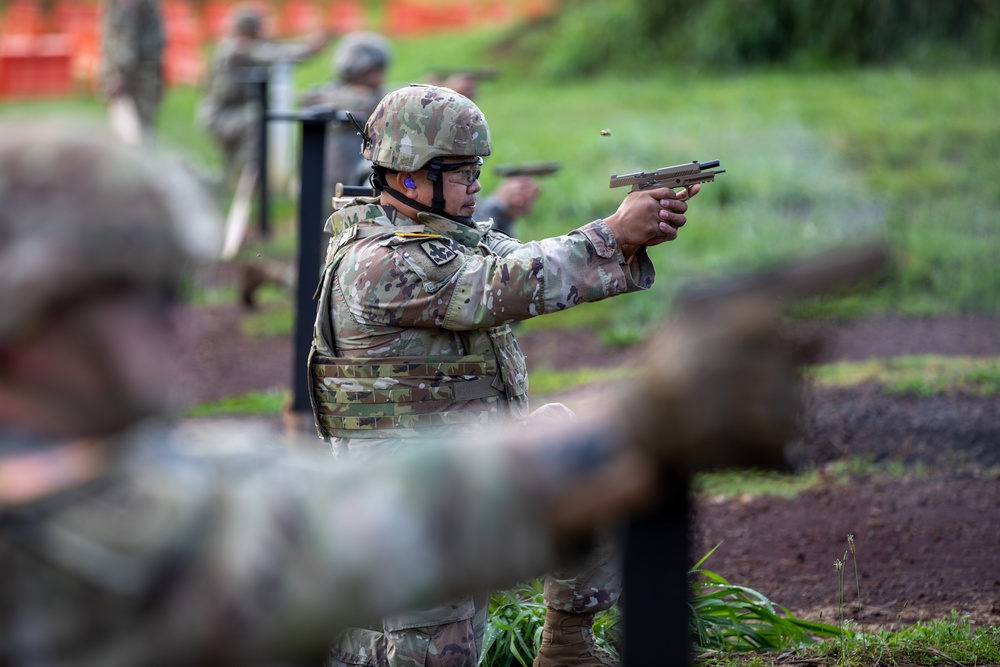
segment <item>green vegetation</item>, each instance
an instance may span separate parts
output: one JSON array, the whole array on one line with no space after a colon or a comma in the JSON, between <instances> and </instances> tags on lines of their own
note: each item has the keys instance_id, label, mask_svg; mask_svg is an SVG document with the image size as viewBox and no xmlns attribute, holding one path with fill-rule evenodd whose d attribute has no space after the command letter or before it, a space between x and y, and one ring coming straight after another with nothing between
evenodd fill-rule
<instances>
[{"instance_id":1,"label":"green vegetation","mask_svg":"<svg viewBox=\"0 0 1000 667\"><path fill-rule=\"evenodd\" d=\"M691 634L701 651L792 650L815 644L814 637L835 637L840 635L838 627L799 619L758 592L746 587L731 584L719 575L703 567L706 560L715 552L714 548L695 564L689 573L691 589ZM540 644L545 612L541 580L535 580L492 596L481 664L487 667L529 666ZM613 655L618 656L620 612L617 606L597 614L594 629L596 643Z\"/></svg>"},{"instance_id":2,"label":"green vegetation","mask_svg":"<svg viewBox=\"0 0 1000 667\"><path fill-rule=\"evenodd\" d=\"M687 67L742 68L773 63L806 67L908 62L943 67L959 62L995 62L1000 53L1000 17L992 4L970 0L843 0L831 4L798 0L709 0L693 3L676 0L573 0L562 3L566 10L549 23L514 40L528 61L555 76L580 76L613 69L623 72L661 62L681 64Z\"/></svg>"},{"instance_id":3,"label":"green vegetation","mask_svg":"<svg viewBox=\"0 0 1000 667\"><path fill-rule=\"evenodd\" d=\"M621 380L637 373L638 369L626 367L608 368L592 368L584 367L566 371L557 371L545 368L530 369L530 390L532 398L563 392L589 385L604 384Z\"/></svg>"},{"instance_id":4,"label":"green vegetation","mask_svg":"<svg viewBox=\"0 0 1000 667\"><path fill-rule=\"evenodd\" d=\"M182 416L192 418L261 415L272 415L279 414L288 400L288 389L281 388L262 392L258 391L250 392L237 396L228 397L217 402L200 405L189 410Z\"/></svg>"},{"instance_id":5,"label":"green vegetation","mask_svg":"<svg viewBox=\"0 0 1000 667\"><path fill-rule=\"evenodd\" d=\"M968 618L953 613L950 618L923 622L897 630L882 629L866 632L849 627L843 638L832 639L777 657L772 653L726 651L702 654L696 664L715 667L772 667L776 665L828 665L840 667L865 667L878 664L890 667L916 665L1000 665L1000 627L973 627Z\"/></svg>"},{"instance_id":6,"label":"green vegetation","mask_svg":"<svg viewBox=\"0 0 1000 667\"><path fill-rule=\"evenodd\" d=\"M909 465L899 461L874 462L863 458L853 458L834 461L819 470L811 469L790 473L771 470L727 470L698 474L694 480L694 491L701 496L726 500L735 498L764 496L783 498L793 498L803 491L821 486L856 484L864 478L879 477L891 477L895 478L910 477L918 478L926 476L927 472L923 464L919 463Z\"/></svg>"},{"instance_id":7,"label":"green vegetation","mask_svg":"<svg viewBox=\"0 0 1000 667\"><path fill-rule=\"evenodd\" d=\"M390 79L403 84L442 64L499 67L504 74L496 81L482 84L478 102L490 119L495 149L483 175L485 192L497 184L489 163L559 160L565 169L543 181L543 193L533 215L521 222L520 237L534 239L558 234L614 210L625 191L606 188L608 175L699 159L719 158L728 171L698 197L679 241L650 250L659 273L653 289L526 322L524 328L593 326L609 341L633 342L668 314L677 289L690 279L762 266L785 257L873 237L889 239L896 256L892 271L860 294L811 301L796 308L797 316L850 318L880 311L914 315L1000 311L999 228L995 225L1000 125L994 102L1000 92L1000 74L993 68L968 67L942 72L915 70L905 66L829 71L762 70L697 74L668 61L632 71L628 77L602 73L587 80L553 80L525 74L500 57L505 32L483 32L448 40L426 38L398 41ZM199 167L216 170L219 160L207 136L192 124L199 91L177 87L168 94L160 124L163 144L180 150ZM242 256L294 256L294 202L276 192L277 237L269 244L249 243ZM36 114L57 109L100 115L100 103L82 96L69 102L5 104L0 113ZM328 60L321 56L298 68L299 89L328 77Z\"/></svg>"},{"instance_id":8,"label":"green vegetation","mask_svg":"<svg viewBox=\"0 0 1000 667\"><path fill-rule=\"evenodd\" d=\"M848 386L866 382L877 382L888 392L928 396L948 391L961 391L982 395L991 395L1000 392L1000 358L943 357L939 356L911 356L868 360L861 362L843 362L815 367L809 373L822 386Z\"/></svg>"}]
</instances>

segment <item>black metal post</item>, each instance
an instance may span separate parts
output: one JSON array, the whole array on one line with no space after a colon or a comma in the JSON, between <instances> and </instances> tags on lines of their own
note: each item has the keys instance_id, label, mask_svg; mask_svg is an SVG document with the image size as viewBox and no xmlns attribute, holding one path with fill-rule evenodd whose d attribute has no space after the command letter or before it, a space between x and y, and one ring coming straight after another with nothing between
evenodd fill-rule
<instances>
[{"instance_id":1,"label":"black metal post","mask_svg":"<svg viewBox=\"0 0 1000 667\"><path fill-rule=\"evenodd\" d=\"M307 364L312 339L316 308L312 299L320 273L320 247L323 235L323 202L325 155L327 120L303 119L300 170L300 190L298 232L298 269L294 345L293 395L292 410L296 412L310 412Z\"/></svg>"},{"instance_id":2,"label":"black metal post","mask_svg":"<svg viewBox=\"0 0 1000 667\"><path fill-rule=\"evenodd\" d=\"M684 474L666 473L661 487L664 496L657 505L630 519L625 528L623 563L623 588L622 653L623 663L628 666L665 665L684 667L691 664L689 561L690 553L690 479Z\"/></svg>"},{"instance_id":3,"label":"black metal post","mask_svg":"<svg viewBox=\"0 0 1000 667\"><path fill-rule=\"evenodd\" d=\"M328 124L349 122L346 113L329 107L317 106L296 112L265 114L266 121L293 121L301 123L302 131L300 154L300 183L297 254L298 264L295 319L293 345L292 412L307 412L311 410L308 387L308 355L311 346L316 309L313 298L320 275L321 247L323 239L324 206L329 204L324 199L325 151Z\"/></svg>"},{"instance_id":4,"label":"black metal post","mask_svg":"<svg viewBox=\"0 0 1000 667\"><path fill-rule=\"evenodd\" d=\"M258 93L261 112L260 116L258 150L258 181L259 203L259 226L261 239L266 240L270 239L271 232L269 216L270 211L268 181L268 128L269 116L269 72L266 67L262 69L258 83Z\"/></svg>"}]
</instances>

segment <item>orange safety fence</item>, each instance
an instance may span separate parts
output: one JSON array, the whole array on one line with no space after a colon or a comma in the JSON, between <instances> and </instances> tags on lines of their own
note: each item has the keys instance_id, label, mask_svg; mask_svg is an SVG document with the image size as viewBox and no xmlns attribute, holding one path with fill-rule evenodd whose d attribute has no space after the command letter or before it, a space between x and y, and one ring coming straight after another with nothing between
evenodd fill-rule
<instances>
[{"instance_id":1,"label":"orange safety fence","mask_svg":"<svg viewBox=\"0 0 1000 667\"><path fill-rule=\"evenodd\" d=\"M557 0L384 0L380 24L371 19L364 0L162 0L161 5L167 39L165 73L168 84L199 84L206 73L205 49L228 32L235 8L255 4L267 13L269 33L279 37L295 37L322 28L338 34L370 28L391 37L459 30L489 25L501 25L520 18L535 18L556 10ZM0 20L0 97L70 94L81 85L94 90L99 82L102 47L102 21L100 0L58 0L50 12L41 12L39 0L9 0Z\"/></svg>"},{"instance_id":2,"label":"orange safety fence","mask_svg":"<svg viewBox=\"0 0 1000 667\"><path fill-rule=\"evenodd\" d=\"M330 10L328 25L329 29L338 34L344 34L354 31L367 29L368 21L363 4L357 1L346 0L332 3Z\"/></svg>"},{"instance_id":3,"label":"orange safety fence","mask_svg":"<svg viewBox=\"0 0 1000 667\"><path fill-rule=\"evenodd\" d=\"M64 96L72 93L74 84L72 76L72 52L69 38L65 35L52 34L48 35L4 35L0 40L0 97L15 97Z\"/></svg>"},{"instance_id":4,"label":"orange safety fence","mask_svg":"<svg viewBox=\"0 0 1000 667\"><path fill-rule=\"evenodd\" d=\"M205 42L202 20L189 2L171 0L163 4L163 17L166 36L166 50L164 56L164 74L167 85L185 84L196 85L202 82L206 67L202 46Z\"/></svg>"},{"instance_id":5,"label":"orange safety fence","mask_svg":"<svg viewBox=\"0 0 1000 667\"><path fill-rule=\"evenodd\" d=\"M0 97L23 97L58 96L70 94L73 89L73 56L70 38L65 34L49 34L48 21L35 3L24 0L15 0L8 4L2 18L2 33L0 37Z\"/></svg>"},{"instance_id":6,"label":"orange safety fence","mask_svg":"<svg viewBox=\"0 0 1000 667\"><path fill-rule=\"evenodd\" d=\"M100 75L102 28L100 8L97 3L76 2L71 0L63 0L57 4L54 14L54 32L68 35L71 43L72 53L72 75L75 81L90 85L98 80Z\"/></svg>"}]
</instances>

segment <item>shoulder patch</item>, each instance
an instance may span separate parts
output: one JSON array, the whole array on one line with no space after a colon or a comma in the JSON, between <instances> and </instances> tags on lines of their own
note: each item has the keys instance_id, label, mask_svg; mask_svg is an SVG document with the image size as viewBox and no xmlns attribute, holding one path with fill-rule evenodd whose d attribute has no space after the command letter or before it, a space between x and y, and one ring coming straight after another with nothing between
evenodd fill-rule
<instances>
[{"instance_id":1,"label":"shoulder patch","mask_svg":"<svg viewBox=\"0 0 1000 667\"><path fill-rule=\"evenodd\" d=\"M428 256L435 265L439 266L443 266L449 263L455 259L457 255L450 247L448 243L438 239L433 239L420 243L420 247Z\"/></svg>"}]
</instances>

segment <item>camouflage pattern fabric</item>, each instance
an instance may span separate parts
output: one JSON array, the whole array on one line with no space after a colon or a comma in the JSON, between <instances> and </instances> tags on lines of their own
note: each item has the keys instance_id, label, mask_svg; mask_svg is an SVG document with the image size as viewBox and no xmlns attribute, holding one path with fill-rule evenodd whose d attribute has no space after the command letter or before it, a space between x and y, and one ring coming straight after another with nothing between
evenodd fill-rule
<instances>
[{"instance_id":1,"label":"camouflage pattern fabric","mask_svg":"<svg viewBox=\"0 0 1000 667\"><path fill-rule=\"evenodd\" d=\"M364 475L325 456L276 454L274 436L231 428L208 433L201 441L176 439L164 430L148 425L104 446L111 463L103 475L88 483L32 497L25 496L25 480L57 479L75 464L64 443L43 441L0 428L0 564L7 582L0 590L0 664L125 666L195 664L260 664L268 658L311 658L316 665L328 654L330 636L336 629L366 623L396 609L428 604L479 586L507 585L551 566L555 549L539 516L535 492L527 488L509 450L486 446L475 459L431 446L420 447L420 455L367 467ZM428 650L473 651L466 635L440 637Z\"/></svg>"},{"instance_id":2,"label":"camouflage pattern fabric","mask_svg":"<svg viewBox=\"0 0 1000 667\"><path fill-rule=\"evenodd\" d=\"M340 357L363 368L380 356L396 362L467 354L496 355L512 418L527 417L527 375L523 355L508 327L511 323L651 286L655 271L643 249L627 264L611 232L600 219L560 237L525 244L493 231L489 222L468 227L442 217L421 213L414 222L372 199L360 199L334 213L326 225L331 239L318 309L313 354L329 358ZM411 637L402 637L386 618L384 634L360 628L340 634L334 646L335 664L422 665L426 657L425 646L438 646L434 665L465 665L463 652L443 656L444 647L426 640L428 626L458 625L458 634L480 609L470 600L455 602L465 617L454 618L443 610L422 610L410 615ZM590 607L590 597L612 604L618 594L617 574L606 551L594 554L592 564L580 572L550 582L555 600L585 598L580 604ZM334 448L347 451L349 461L359 452L366 462L397 453L400 440L420 432L404 425L385 431L374 429L382 424L371 423L369 434L383 439L334 438ZM357 406L337 397L334 385L329 411L352 412ZM313 363L315 387L321 387L323 368ZM415 410L436 410L437 398L417 405ZM377 395L374 386L368 385L366 394ZM452 405L453 409L476 409L472 406ZM395 650L389 652L390 633Z\"/></svg>"},{"instance_id":3,"label":"camouflage pattern fabric","mask_svg":"<svg viewBox=\"0 0 1000 667\"><path fill-rule=\"evenodd\" d=\"M490 130L482 112L471 100L448 88L418 84L413 84L387 94L371 115L364 132L372 141L362 146L362 154L375 164L393 171L415 171L422 168L435 158L442 157L474 156L485 157L491 154Z\"/></svg>"},{"instance_id":4,"label":"camouflage pattern fabric","mask_svg":"<svg viewBox=\"0 0 1000 667\"><path fill-rule=\"evenodd\" d=\"M621 590L621 572L618 552L612 539L607 535L598 535L596 539L598 546L588 556L587 561L572 570L553 571L545 579L543 596L547 606L561 611L580 614L593 613L611 608L618 600Z\"/></svg>"},{"instance_id":5,"label":"camouflage pattern fabric","mask_svg":"<svg viewBox=\"0 0 1000 667\"><path fill-rule=\"evenodd\" d=\"M148 131L152 127L163 93L164 84L163 71L163 53L165 45L165 34L158 0L104 0L103 15L103 45L102 74L106 91L110 94L126 94L134 100L144 130Z\"/></svg>"},{"instance_id":6,"label":"camouflage pattern fabric","mask_svg":"<svg viewBox=\"0 0 1000 667\"><path fill-rule=\"evenodd\" d=\"M265 67L282 60L299 60L311 52L309 45L283 44L261 40L251 41L228 37L222 40L213 55L206 93L198 107L198 121L214 138L222 154L226 182L233 187L244 166L256 158L260 113L258 84L251 81L254 68Z\"/></svg>"}]
</instances>

